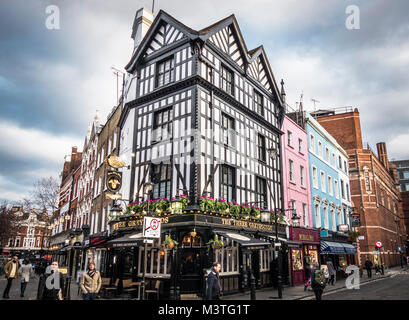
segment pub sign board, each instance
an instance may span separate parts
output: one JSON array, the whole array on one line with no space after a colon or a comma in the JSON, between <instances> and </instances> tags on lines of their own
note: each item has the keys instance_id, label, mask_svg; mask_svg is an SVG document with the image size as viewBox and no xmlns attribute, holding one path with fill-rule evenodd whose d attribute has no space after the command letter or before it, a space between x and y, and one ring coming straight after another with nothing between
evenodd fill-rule
<instances>
[{"instance_id":1,"label":"pub sign board","mask_svg":"<svg viewBox=\"0 0 409 320\"><path fill-rule=\"evenodd\" d=\"M122 172L115 171L111 170L108 170L107 173L106 185L109 191L113 192L114 193L120 190L122 183Z\"/></svg>"}]
</instances>

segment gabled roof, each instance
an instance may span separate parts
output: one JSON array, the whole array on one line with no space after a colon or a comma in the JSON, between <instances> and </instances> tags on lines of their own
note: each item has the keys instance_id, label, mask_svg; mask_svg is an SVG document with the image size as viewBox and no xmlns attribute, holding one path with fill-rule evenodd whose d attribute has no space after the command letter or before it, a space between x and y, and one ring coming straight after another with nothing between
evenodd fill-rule
<instances>
[{"instance_id":1,"label":"gabled roof","mask_svg":"<svg viewBox=\"0 0 409 320\"><path fill-rule=\"evenodd\" d=\"M262 45L249 51L246 45L236 18L234 14L231 15L209 26L198 31L192 29L179 21L164 11L160 10L144 38L133 54L130 62L126 65L125 69L131 73L134 71L137 61L142 58L143 54L148 48L149 45L164 22L168 23L174 26L184 33L184 35L192 41L196 40L200 40L204 42L208 41L215 34L228 26L232 29L234 35L237 39L242 58L248 66L260 56L267 69L267 73L271 86L272 93L275 93L281 104L283 103L266 54Z\"/></svg>"}]
</instances>

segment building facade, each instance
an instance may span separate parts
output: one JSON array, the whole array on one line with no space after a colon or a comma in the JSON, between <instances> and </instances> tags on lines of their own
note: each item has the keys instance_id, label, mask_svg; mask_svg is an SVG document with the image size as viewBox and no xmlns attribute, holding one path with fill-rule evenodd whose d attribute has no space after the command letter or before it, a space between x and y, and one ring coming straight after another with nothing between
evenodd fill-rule
<instances>
[{"instance_id":1,"label":"building facade","mask_svg":"<svg viewBox=\"0 0 409 320\"><path fill-rule=\"evenodd\" d=\"M15 236L9 239L7 244L3 248L3 253L11 256L16 255L20 258L29 258L33 260L42 258L46 252L49 245L49 229L50 221L46 213L33 210L26 211L22 206L12 206L11 211L17 216L15 221L17 229Z\"/></svg>"},{"instance_id":2,"label":"building facade","mask_svg":"<svg viewBox=\"0 0 409 320\"><path fill-rule=\"evenodd\" d=\"M377 143L377 157L369 145L364 146L362 142L362 135L360 123L359 111L356 109L339 112L335 110L322 110L315 115L318 122L329 132L333 135L348 154L348 168L351 185L352 202L354 209L359 215L360 226L357 228L360 238L359 242L360 264L368 257L376 264L383 264L388 267L400 264L401 256L398 248L403 247L405 240L403 216L402 212L396 166L389 162L385 143ZM375 246L376 241L381 241L384 245L379 251Z\"/></svg>"},{"instance_id":3,"label":"building facade","mask_svg":"<svg viewBox=\"0 0 409 320\"><path fill-rule=\"evenodd\" d=\"M308 144L307 132L289 117L285 114L282 127L283 167L283 194L285 213L288 223L292 225L290 228L289 239L295 242L289 250L289 254L292 285L299 285L305 283L310 275L309 271L313 262L318 262L319 252L319 231L313 229L314 224L312 215L310 175ZM294 213L300 218L297 227L292 222L292 216ZM282 87L282 95L284 91Z\"/></svg>"},{"instance_id":4,"label":"building facade","mask_svg":"<svg viewBox=\"0 0 409 320\"><path fill-rule=\"evenodd\" d=\"M162 237L147 248L147 265L143 264L144 250L138 243L139 221L136 214L123 216L110 221L114 239L108 242L114 247L109 261L113 273L120 272L122 278L139 278L144 268L148 268L147 277L162 276L168 292L191 293L203 293L203 269L209 267L211 261L220 261L222 265L221 276L222 289L226 293L249 287L249 275L254 273L259 287L274 282L271 276L273 263L287 273L283 280L289 282L288 259L285 250L274 252L270 240L274 238L275 228L271 222L272 211L278 216L283 211L281 126L284 113L283 104L263 47L248 51L235 18L231 16L201 31L192 30L161 10L144 35L141 31L151 16L145 9L136 14L132 36L136 42L133 56L126 68L129 74L125 87L125 103L119 123L120 131L119 155L131 166L122 168L123 182L121 191L123 198L131 200L132 208L138 208L143 200L149 199L144 188L148 181L154 184L149 197L162 205L184 194L188 204L181 215L171 214L163 218ZM284 244L288 238L288 228L280 215L277 231ZM180 244L177 253L161 249L169 236ZM218 250L213 250L210 243L219 237L225 242ZM164 214L162 208L156 206L155 213ZM126 233L135 232L132 242ZM262 210L268 213L260 217ZM137 227L126 229L130 224ZM239 215L246 212L246 217Z\"/></svg>"},{"instance_id":5,"label":"building facade","mask_svg":"<svg viewBox=\"0 0 409 320\"><path fill-rule=\"evenodd\" d=\"M122 108L118 105L112 109L105 123L98 134L97 154L95 171L93 195L91 214L95 216L95 221L91 226L89 247L87 254L96 265L97 269L104 273L105 269L106 248L102 245L108 237L109 232L108 217L112 204L112 200L106 197L107 191L106 177L109 167L106 160L111 155L118 155L118 138L119 134L118 123Z\"/></svg>"},{"instance_id":6,"label":"building facade","mask_svg":"<svg viewBox=\"0 0 409 320\"><path fill-rule=\"evenodd\" d=\"M409 240L408 242L409 236L409 160L401 160L397 161L391 161L396 167L400 186L402 205L402 211L403 217L400 219L404 221L400 225L404 234L406 238L406 242L404 244L405 247L402 247L399 251L403 255L409 256Z\"/></svg>"}]
</instances>

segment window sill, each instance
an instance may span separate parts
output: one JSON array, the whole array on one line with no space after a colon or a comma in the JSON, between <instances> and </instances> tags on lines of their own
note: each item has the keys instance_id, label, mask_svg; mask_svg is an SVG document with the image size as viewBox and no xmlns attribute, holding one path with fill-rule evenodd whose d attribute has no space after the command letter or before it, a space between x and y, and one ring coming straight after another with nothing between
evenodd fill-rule
<instances>
[{"instance_id":1,"label":"window sill","mask_svg":"<svg viewBox=\"0 0 409 320\"><path fill-rule=\"evenodd\" d=\"M296 186L296 182L295 181L291 181L290 179L289 183L295 186Z\"/></svg>"}]
</instances>

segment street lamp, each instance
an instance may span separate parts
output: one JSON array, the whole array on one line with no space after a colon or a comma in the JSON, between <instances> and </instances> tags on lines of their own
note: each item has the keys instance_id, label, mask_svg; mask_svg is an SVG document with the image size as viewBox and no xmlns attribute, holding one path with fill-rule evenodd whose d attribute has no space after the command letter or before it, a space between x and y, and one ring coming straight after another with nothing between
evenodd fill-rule
<instances>
[{"instance_id":1,"label":"street lamp","mask_svg":"<svg viewBox=\"0 0 409 320\"><path fill-rule=\"evenodd\" d=\"M179 196L178 196L171 200L170 205L172 212L172 213L177 214L182 214L183 203L182 202Z\"/></svg>"},{"instance_id":2,"label":"street lamp","mask_svg":"<svg viewBox=\"0 0 409 320\"><path fill-rule=\"evenodd\" d=\"M261 222L271 222L271 215L270 211L266 210L268 209L263 209L261 212Z\"/></svg>"},{"instance_id":3,"label":"street lamp","mask_svg":"<svg viewBox=\"0 0 409 320\"><path fill-rule=\"evenodd\" d=\"M292 217L291 218L293 227L299 227L300 225L300 223L301 217L296 214L296 210L294 209L292 209L293 211Z\"/></svg>"},{"instance_id":4,"label":"street lamp","mask_svg":"<svg viewBox=\"0 0 409 320\"><path fill-rule=\"evenodd\" d=\"M145 298L145 281L147 262L147 239L144 239L144 256L143 273L143 277L141 282L142 290L142 295L141 299L144 300ZM150 213L150 209L149 209L151 193L154 187L154 183L153 183L149 181L144 184L144 193L148 196L147 209L148 210L147 214L149 217Z\"/></svg>"}]
</instances>

